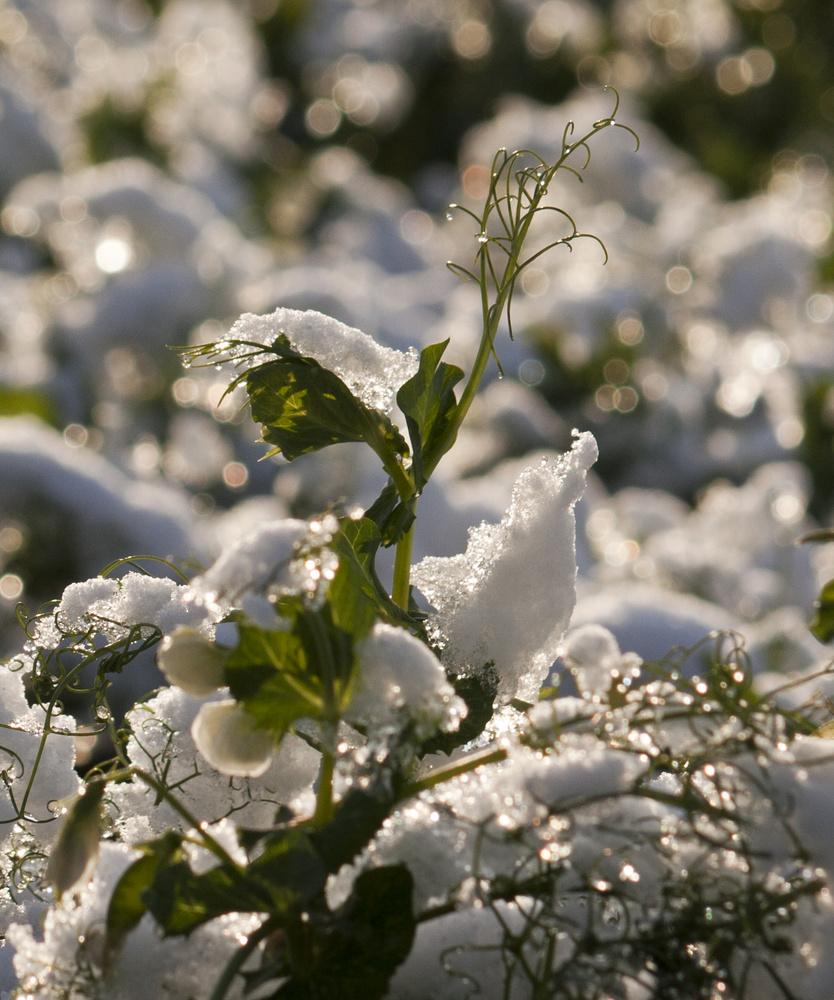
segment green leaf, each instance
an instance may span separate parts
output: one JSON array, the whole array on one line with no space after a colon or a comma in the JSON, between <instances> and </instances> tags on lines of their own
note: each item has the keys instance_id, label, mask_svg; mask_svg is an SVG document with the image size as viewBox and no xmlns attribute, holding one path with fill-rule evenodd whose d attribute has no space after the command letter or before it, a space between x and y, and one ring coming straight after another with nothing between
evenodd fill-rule
<instances>
[{"instance_id":1,"label":"green leaf","mask_svg":"<svg viewBox=\"0 0 834 1000\"><path fill-rule=\"evenodd\" d=\"M809 626L810 630L819 641L826 643L834 639L834 578L824 585L818 599L815 603L815 615Z\"/></svg>"},{"instance_id":2,"label":"green leaf","mask_svg":"<svg viewBox=\"0 0 834 1000\"><path fill-rule=\"evenodd\" d=\"M287 912L293 906L306 904L323 890L329 874L323 860L305 830L295 828L267 838L265 848L247 868L244 884L254 892L262 890L271 897L271 914Z\"/></svg>"},{"instance_id":3,"label":"green leaf","mask_svg":"<svg viewBox=\"0 0 834 1000\"><path fill-rule=\"evenodd\" d=\"M225 677L232 694L261 727L280 739L301 718L336 720L351 696L355 672L353 642L350 632L334 621L330 605L326 604L319 610L299 610L291 631L266 631L247 624L239 624L240 642L227 661Z\"/></svg>"},{"instance_id":4,"label":"green leaf","mask_svg":"<svg viewBox=\"0 0 834 1000\"><path fill-rule=\"evenodd\" d=\"M383 787L372 790L350 789L341 802L333 819L310 834L310 839L330 872L335 874L342 865L350 864L376 834L390 813L397 798L397 793L388 781Z\"/></svg>"},{"instance_id":5,"label":"green leaf","mask_svg":"<svg viewBox=\"0 0 834 1000\"><path fill-rule=\"evenodd\" d=\"M339 533L334 538L332 547L339 557L339 567L328 591L328 598L335 623L350 632L356 642L367 635L376 620L381 619L391 624L413 629L416 623L413 618L391 600L378 578L374 566L374 560L382 538L379 528L369 517L356 520L346 518L342 520Z\"/></svg>"},{"instance_id":6,"label":"green leaf","mask_svg":"<svg viewBox=\"0 0 834 1000\"><path fill-rule=\"evenodd\" d=\"M328 872L304 830L294 829L267 838L265 850L243 870L224 863L199 874L193 872L180 850L170 863L157 865L152 881L141 892L148 909L168 936L188 934L201 924L227 913L268 913L271 918L280 918L288 923L297 917L298 910L323 891Z\"/></svg>"},{"instance_id":7,"label":"green leaf","mask_svg":"<svg viewBox=\"0 0 834 1000\"><path fill-rule=\"evenodd\" d=\"M332 978L332 996L347 1000L379 1000L386 995L390 980L397 967L406 959L412 947L416 926L412 910L413 878L404 864L372 868L359 874L351 897L339 913L340 920L332 927L324 942L322 969L325 977ZM315 981L320 982L321 972Z\"/></svg>"},{"instance_id":8,"label":"green leaf","mask_svg":"<svg viewBox=\"0 0 834 1000\"><path fill-rule=\"evenodd\" d=\"M415 520L417 498L416 494L403 501L393 480L390 479L373 505L365 511L365 516L378 525L380 531L382 544L386 547L396 544L409 529Z\"/></svg>"},{"instance_id":9,"label":"green leaf","mask_svg":"<svg viewBox=\"0 0 834 1000\"><path fill-rule=\"evenodd\" d=\"M413 471L417 490L421 491L427 479L425 467L433 468L442 455L437 452L443 445L443 438L455 416L457 408L454 386L463 379L463 371L457 366L440 361L449 341L427 346L421 353L418 371L400 389L397 395L397 401L406 418L413 449Z\"/></svg>"},{"instance_id":10,"label":"green leaf","mask_svg":"<svg viewBox=\"0 0 834 1000\"><path fill-rule=\"evenodd\" d=\"M281 334L271 348L279 358L251 369L246 376L246 386L250 399L253 418L263 425L263 439L277 447L288 461L332 444L363 441L369 444L380 457L386 467L408 453L408 446L398 430L383 413L368 406L355 396L341 378L314 359L301 355L294 350L285 336Z\"/></svg>"},{"instance_id":11,"label":"green leaf","mask_svg":"<svg viewBox=\"0 0 834 1000\"><path fill-rule=\"evenodd\" d=\"M198 875L194 874L186 860L180 860L157 871L154 882L142 893L148 909L167 936L188 934L203 923L227 913L236 912L259 912L268 910L269 898L259 896L255 897L245 891L240 873L224 864Z\"/></svg>"},{"instance_id":12,"label":"green leaf","mask_svg":"<svg viewBox=\"0 0 834 1000\"><path fill-rule=\"evenodd\" d=\"M412 909L413 879L405 865L389 865L370 869L358 875L349 900L336 911L329 911L322 896L305 913L305 918L286 926L272 948L263 951L260 969L243 971L246 995L255 994L268 1000L380 1000L386 995L391 976L411 951L416 927Z\"/></svg>"},{"instance_id":13,"label":"green leaf","mask_svg":"<svg viewBox=\"0 0 834 1000\"><path fill-rule=\"evenodd\" d=\"M316 675L307 669L307 658L301 639L292 631L266 631L253 626L239 624L239 643L227 661L225 677L232 695L255 719L258 724L280 738L291 729L296 720L303 717L320 718L324 707L323 694Z\"/></svg>"},{"instance_id":14,"label":"green leaf","mask_svg":"<svg viewBox=\"0 0 834 1000\"><path fill-rule=\"evenodd\" d=\"M465 701L468 709L467 715L461 722L457 731L446 733L436 733L421 745L422 754L441 752L450 755L458 747L470 742L481 735L494 713L494 703L497 692L497 682L493 677L491 671L487 670L482 674L453 679L453 685L457 695Z\"/></svg>"},{"instance_id":15,"label":"green leaf","mask_svg":"<svg viewBox=\"0 0 834 1000\"><path fill-rule=\"evenodd\" d=\"M182 835L174 831L169 831L158 840L142 847L146 853L130 865L118 881L109 902L106 920L106 954L109 960L121 946L125 938L139 923L148 909L142 894L152 885L160 867L168 864L181 848Z\"/></svg>"}]
</instances>

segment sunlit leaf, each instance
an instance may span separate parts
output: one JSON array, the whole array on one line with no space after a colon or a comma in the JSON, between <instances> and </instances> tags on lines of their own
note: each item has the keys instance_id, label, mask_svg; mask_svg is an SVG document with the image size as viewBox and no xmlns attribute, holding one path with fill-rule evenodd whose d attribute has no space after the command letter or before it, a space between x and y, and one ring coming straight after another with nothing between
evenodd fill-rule
<instances>
[{"instance_id":1,"label":"sunlit leaf","mask_svg":"<svg viewBox=\"0 0 834 1000\"><path fill-rule=\"evenodd\" d=\"M368 406L355 396L341 378L312 358L302 356L293 349L285 336L281 335L271 349L280 358L253 368L245 378L254 420L263 425L263 439L272 444L290 461L303 454L339 443L364 441L370 445L386 464L408 454L408 446L398 430L383 413Z\"/></svg>"},{"instance_id":2,"label":"sunlit leaf","mask_svg":"<svg viewBox=\"0 0 834 1000\"><path fill-rule=\"evenodd\" d=\"M818 599L815 603L815 615L809 626L812 633L822 642L826 643L834 639L834 578L825 584L821 591Z\"/></svg>"},{"instance_id":3,"label":"sunlit leaf","mask_svg":"<svg viewBox=\"0 0 834 1000\"><path fill-rule=\"evenodd\" d=\"M463 372L459 367L442 362L441 358L449 342L448 340L427 347L421 352L418 370L400 389L397 396L397 401L406 418L413 449L413 469L417 491L421 490L426 481L425 468L431 468L441 456L439 449L447 450L451 442L444 442L444 435L454 419L457 403L453 388L463 377Z\"/></svg>"},{"instance_id":4,"label":"sunlit leaf","mask_svg":"<svg viewBox=\"0 0 834 1000\"><path fill-rule=\"evenodd\" d=\"M355 671L353 644L350 632L333 621L331 607L326 603L320 610L301 610L289 631L263 630L255 626L241 624L239 644L228 658L225 676L231 692L260 726L280 739L299 718L331 718L342 709L349 699Z\"/></svg>"}]
</instances>

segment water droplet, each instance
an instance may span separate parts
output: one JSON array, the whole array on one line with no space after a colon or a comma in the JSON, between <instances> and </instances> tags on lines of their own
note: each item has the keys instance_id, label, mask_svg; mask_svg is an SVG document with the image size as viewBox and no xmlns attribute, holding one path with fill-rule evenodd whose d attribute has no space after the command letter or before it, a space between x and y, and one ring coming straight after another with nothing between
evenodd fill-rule
<instances>
[{"instance_id":1,"label":"water droplet","mask_svg":"<svg viewBox=\"0 0 834 1000\"><path fill-rule=\"evenodd\" d=\"M476 236L477 241L482 244L488 243L489 238L486 232L479 232Z\"/></svg>"},{"instance_id":2,"label":"water droplet","mask_svg":"<svg viewBox=\"0 0 834 1000\"><path fill-rule=\"evenodd\" d=\"M450 207L450 210L447 210L446 215L446 219L449 221L453 221L454 215L453 217L453 213Z\"/></svg>"}]
</instances>

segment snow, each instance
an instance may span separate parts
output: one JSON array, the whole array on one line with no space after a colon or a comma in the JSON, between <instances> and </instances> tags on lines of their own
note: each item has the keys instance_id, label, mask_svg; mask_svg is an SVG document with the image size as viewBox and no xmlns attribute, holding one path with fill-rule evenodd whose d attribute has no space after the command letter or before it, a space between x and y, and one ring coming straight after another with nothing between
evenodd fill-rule
<instances>
[{"instance_id":1,"label":"snow","mask_svg":"<svg viewBox=\"0 0 834 1000\"><path fill-rule=\"evenodd\" d=\"M461 675L493 671L499 680L499 695L505 700L535 696L555 656L558 643L569 622L575 600L575 528L573 507L582 494L586 473L598 455L592 435L578 434L570 453L556 461L527 469L517 480L508 510L497 526L484 524L470 531L466 553L446 558L427 557L414 567L412 580L434 608L428 623L442 641L445 665Z\"/></svg>"},{"instance_id":2,"label":"snow","mask_svg":"<svg viewBox=\"0 0 834 1000\"><path fill-rule=\"evenodd\" d=\"M414 720L416 739L425 739L438 730L455 731L466 712L466 706L454 693L440 662L422 642L404 629L378 623L367 638L360 643L358 653L360 668L359 684L345 715L346 722L363 724L371 732L399 729L404 715Z\"/></svg>"},{"instance_id":3,"label":"snow","mask_svg":"<svg viewBox=\"0 0 834 1000\"><path fill-rule=\"evenodd\" d=\"M418 358L413 350L406 353L383 347L362 331L349 327L333 318L311 310L303 312L280 308L268 316L243 315L230 329L229 338L270 346L280 334L286 335L294 349L304 356L312 357L325 367L336 373L354 394L367 405L387 413L391 411L397 389L417 371Z\"/></svg>"}]
</instances>

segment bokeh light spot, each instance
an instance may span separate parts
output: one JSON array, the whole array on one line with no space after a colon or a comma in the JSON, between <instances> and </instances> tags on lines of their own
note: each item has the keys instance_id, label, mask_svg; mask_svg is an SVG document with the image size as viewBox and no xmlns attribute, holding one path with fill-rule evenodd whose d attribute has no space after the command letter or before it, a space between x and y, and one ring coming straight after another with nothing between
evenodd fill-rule
<instances>
[{"instance_id":1,"label":"bokeh light spot","mask_svg":"<svg viewBox=\"0 0 834 1000\"><path fill-rule=\"evenodd\" d=\"M666 284L668 289L674 294L682 294L688 291L691 287L693 279L690 270L683 266L675 266L668 271L666 275Z\"/></svg>"},{"instance_id":2,"label":"bokeh light spot","mask_svg":"<svg viewBox=\"0 0 834 1000\"><path fill-rule=\"evenodd\" d=\"M320 99L313 102L306 112L305 119L308 130L315 136L319 138L325 138L335 133L341 123L341 112L332 100Z\"/></svg>"},{"instance_id":3,"label":"bokeh light spot","mask_svg":"<svg viewBox=\"0 0 834 1000\"><path fill-rule=\"evenodd\" d=\"M534 386L540 385L545 376L545 367L539 360L530 358L522 362L519 367L518 372L520 380L527 385Z\"/></svg>"},{"instance_id":4,"label":"bokeh light spot","mask_svg":"<svg viewBox=\"0 0 834 1000\"><path fill-rule=\"evenodd\" d=\"M94 255L96 263L100 270L108 274L118 273L126 269L131 263L133 259L133 253L131 247L125 240L114 237L106 237L97 244Z\"/></svg>"},{"instance_id":5,"label":"bokeh light spot","mask_svg":"<svg viewBox=\"0 0 834 1000\"><path fill-rule=\"evenodd\" d=\"M235 489L242 488L247 482L249 478L249 474L246 466L239 462L234 461L228 463L224 466L222 474L223 480L228 487Z\"/></svg>"},{"instance_id":6,"label":"bokeh light spot","mask_svg":"<svg viewBox=\"0 0 834 1000\"><path fill-rule=\"evenodd\" d=\"M0 577L0 597L6 600L17 600L22 594L24 588L22 578L15 574L7 573Z\"/></svg>"}]
</instances>

